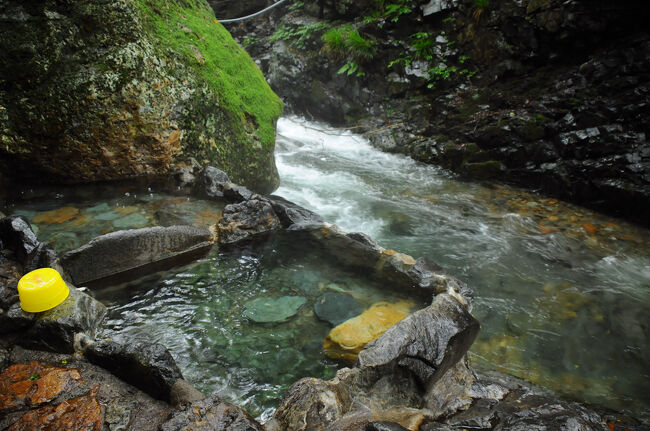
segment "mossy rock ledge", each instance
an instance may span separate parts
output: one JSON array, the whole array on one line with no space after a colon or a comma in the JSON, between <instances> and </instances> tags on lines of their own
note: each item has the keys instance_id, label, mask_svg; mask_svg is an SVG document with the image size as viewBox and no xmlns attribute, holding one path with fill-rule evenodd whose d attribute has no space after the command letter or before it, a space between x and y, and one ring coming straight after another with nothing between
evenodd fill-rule
<instances>
[{"instance_id":1,"label":"mossy rock ledge","mask_svg":"<svg viewBox=\"0 0 650 431\"><path fill-rule=\"evenodd\" d=\"M216 20L213 12L205 0L63 0L36 0L28 2L9 0L0 4L0 169L7 176L68 182L86 182L166 174L190 159L216 166L229 173L233 181L242 183L259 192L268 193L277 187L279 180L273 156L276 122L282 110L282 103L269 87L255 64Z\"/></svg>"}]
</instances>

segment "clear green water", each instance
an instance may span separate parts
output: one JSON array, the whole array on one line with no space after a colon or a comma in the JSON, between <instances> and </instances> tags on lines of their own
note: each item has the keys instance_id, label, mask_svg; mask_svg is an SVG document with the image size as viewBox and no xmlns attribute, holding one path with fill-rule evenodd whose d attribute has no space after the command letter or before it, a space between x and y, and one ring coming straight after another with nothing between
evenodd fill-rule
<instances>
[{"instance_id":1,"label":"clear green water","mask_svg":"<svg viewBox=\"0 0 650 431\"><path fill-rule=\"evenodd\" d=\"M329 378L334 376L339 364L324 356L321 344L333 326L318 319L314 312L314 305L324 292L348 292L366 308L378 301L394 302L405 298L376 283L340 269L312 251L300 249L300 244L282 244L273 240L260 249L231 254L215 250L197 263L133 283L97 291L97 298L111 308L111 319L108 323L109 335L116 340L134 338L158 341L169 348L188 380L206 393L215 393L232 400L263 420L269 418L288 387L299 378L311 376ZM256 298L277 298L285 296L305 298L306 302L289 321L276 323L256 323L245 317L246 302Z\"/></svg>"}]
</instances>

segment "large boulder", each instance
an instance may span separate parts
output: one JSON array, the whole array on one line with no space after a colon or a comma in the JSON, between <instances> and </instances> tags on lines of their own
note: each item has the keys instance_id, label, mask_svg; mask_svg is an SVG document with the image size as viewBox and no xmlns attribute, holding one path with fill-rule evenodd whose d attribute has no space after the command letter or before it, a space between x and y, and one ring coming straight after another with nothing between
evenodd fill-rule
<instances>
[{"instance_id":1,"label":"large boulder","mask_svg":"<svg viewBox=\"0 0 650 431\"><path fill-rule=\"evenodd\" d=\"M441 294L436 296L433 302L429 307L414 313L389 329L384 334L361 351L357 359L357 365L361 370L370 369L380 371L387 368L401 367L410 371L422 387L426 388L431 385L449 369L462 359L478 334L480 326L478 322L454 296L447 294Z\"/></svg>"},{"instance_id":2,"label":"large boulder","mask_svg":"<svg viewBox=\"0 0 650 431\"><path fill-rule=\"evenodd\" d=\"M12 0L0 4L0 166L4 175L23 178L83 182L118 179L174 172L179 164L194 159L212 164L228 172L232 179L261 192L273 191L279 182L274 160L275 123L282 110L282 103L272 91L251 59L216 20L206 0L172 3L155 0L128 0L57 2L42 0L27 2Z\"/></svg>"},{"instance_id":3,"label":"large boulder","mask_svg":"<svg viewBox=\"0 0 650 431\"><path fill-rule=\"evenodd\" d=\"M76 285L100 284L105 281L125 280L176 265L186 263L207 252L212 245L212 233L208 230L190 226L171 226L169 227L155 227L113 232L96 238L79 248L64 254L61 258L61 264L67 274Z\"/></svg>"}]
</instances>

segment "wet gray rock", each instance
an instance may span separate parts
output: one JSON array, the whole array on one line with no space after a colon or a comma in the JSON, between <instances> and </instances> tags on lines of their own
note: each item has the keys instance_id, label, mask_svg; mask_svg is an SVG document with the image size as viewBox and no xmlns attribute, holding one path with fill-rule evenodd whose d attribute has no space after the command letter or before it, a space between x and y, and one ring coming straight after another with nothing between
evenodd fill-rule
<instances>
[{"instance_id":1,"label":"wet gray rock","mask_svg":"<svg viewBox=\"0 0 650 431\"><path fill-rule=\"evenodd\" d=\"M0 372L5 369L9 362L10 352L5 346L0 345Z\"/></svg>"},{"instance_id":2,"label":"wet gray rock","mask_svg":"<svg viewBox=\"0 0 650 431\"><path fill-rule=\"evenodd\" d=\"M467 410L447 420L449 424L458 428L478 428L487 427L496 431L506 430L527 431L532 429L544 431L557 430L606 431L608 428L600 415L578 404L559 400L548 396L531 393L520 390L515 390L498 403L482 400L474 404Z\"/></svg>"},{"instance_id":3,"label":"wet gray rock","mask_svg":"<svg viewBox=\"0 0 650 431\"><path fill-rule=\"evenodd\" d=\"M423 388L427 388L458 362L464 356L476 337L480 327L478 322L457 299L446 293L435 296L433 303L428 307L412 314L391 327L378 339L370 343L359 353L356 364L362 371L371 370L381 373L385 369L398 366L408 370L413 374Z\"/></svg>"},{"instance_id":4,"label":"wet gray rock","mask_svg":"<svg viewBox=\"0 0 650 431\"><path fill-rule=\"evenodd\" d=\"M52 309L41 313L28 313L21 311L16 313L16 318L23 322L27 319L32 320L32 325L26 329L17 341L21 346L37 348L45 348L54 352L71 353L75 351L75 337L81 333L92 339L96 336L107 313L106 307L98 301L68 283L70 293L64 302ZM15 303L14 307L20 305Z\"/></svg>"},{"instance_id":5,"label":"wet gray rock","mask_svg":"<svg viewBox=\"0 0 650 431\"><path fill-rule=\"evenodd\" d=\"M285 199L279 196L270 195L268 198L274 210L281 222L284 228L293 229L293 230L316 225L322 225L324 220L321 216L307 209Z\"/></svg>"},{"instance_id":6,"label":"wet gray rock","mask_svg":"<svg viewBox=\"0 0 650 431\"><path fill-rule=\"evenodd\" d=\"M281 224L270 203L263 200L252 199L236 204L231 204L226 206L223 211L223 216L217 225L218 235L218 239L221 244L233 244L245 240L250 240L260 235L274 231L281 228Z\"/></svg>"},{"instance_id":7,"label":"wet gray rock","mask_svg":"<svg viewBox=\"0 0 650 431\"><path fill-rule=\"evenodd\" d=\"M84 353L88 361L105 369L132 385L142 390L157 399L171 402L172 389L179 379L183 379L182 374L168 350L162 344L132 341L127 344L122 344L112 341L99 341L89 346Z\"/></svg>"},{"instance_id":8,"label":"wet gray rock","mask_svg":"<svg viewBox=\"0 0 650 431\"><path fill-rule=\"evenodd\" d=\"M56 259L56 253L50 244L40 242L33 230L28 220L22 216L11 216L0 219L0 248L12 251L16 260L23 266L24 273L42 267L51 267Z\"/></svg>"},{"instance_id":9,"label":"wet gray rock","mask_svg":"<svg viewBox=\"0 0 650 431\"><path fill-rule=\"evenodd\" d=\"M10 216L0 219L0 240L4 248L6 248L14 252L17 260L22 264L26 262L28 257L37 247L40 243L38 239L33 231L29 222L24 216Z\"/></svg>"},{"instance_id":10,"label":"wet gray rock","mask_svg":"<svg viewBox=\"0 0 650 431\"><path fill-rule=\"evenodd\" d=\"M11 303L5 310L0 310L0 333L6 336L15 343L23 346L49 350L54 352L71 353L75 351L78 346L76 341L79 336L91 339L97 334L107 313L105 306L93 298L77 289L68 282L70 293L63 303L48 311L37 313L29 313L22 310L17 295L12 296Z\"/></svg>"},{"instance_id":11,"label":"wet gray rock","mask_svg":"<svg viewBox=\"0 0 650 431\"><path fill-rule=\"evenodd\" d=\"M185 380L183 379L178 379L172 386L170 394L170 403L175 406L180 407L184 407L188 404L200 401L206 398L203 394Z\"/></svg>"},{"instance_id":12,"label":"wet gray rock","mask_svg":"<svg viewBox=\"0 0 650 431\"><path fill-rule=\"evenodd\" d=\"M474 294L472 289L465 283L446 273L440 266L426 258L418 258L413 267L408 270L408 274L413 281L422 289L431 289L434 294L438 294L451 291L455 292L467 299L473 298Z\"/></svg>"},{"instance_id":13,"label":"wet gray rock","mask_svg":"<svg viewBox=\"0 0 650 431\"><path fill-rule=\"evenodd\" d=\"M274 420L278 422L280 429L297 430L324 429L326 425L335 421L343 416L350 408L351 399L344 385L311 378L306 378L298 381L290 387L274 415Z\"/></svg>"},{"instance_id":14,"label":"wet gray rock","mask_svg":"<svg viewBox=\"0 0 650 431\"><path fill-rule=\"evenodd\" d=\"M76 285L99 284L108 280L125 280L157 271L179 264L186 263L207 252L212 245L212 235L210 231L190 226L173 226L169 227L156 227L114 232L98 237L77 249L64 254L61 258L61 264L67 274Z\"/></svg>"},{"instance_id":15,"label":"wet gray rock","mask_svg":"<svg viewBox=\"0 0 650 431\"><path fill-rule=\"evenodd\" d=\"M316 315L319 319L329 323L333 326L337 326L345 321L362 313L364 309L363 305L352 296L346 293L332 292L326 292L315 301L314 310Z\"/></svg>"},{"instance_id":16,"label":"wet gray rock","mask_svg":"<svg viewBox=\"0 0 650 431\"><path fill-rule=\"evenodd\" d=\"M224 431L264 431L264 428L244 410L229 403L221 401L218 397L213 396L203 400L194 402L183 411L175 412L170 419L160 426L160 431L211 431L215 430Z\"/></svg>"},{"instance_id":17,"label":"wet gray rock","mask_svg":"<svg viewBox=\"0 0 650 431\"><path fill-rule=\"evenodd\" d=\"M243 186L232 183L228 183L223 186L222 192L224 197L228 202L239 203L243 201L250 200L256 194L244 186Z\"/></svg>"},{"instance_id":18,"label":"wet gray rock","mask_svg":"<svg viewBox=\"0 0 650 431\"><path fill-rule=\"evenodd\" d=\"M207 166L199 174L197 183L195 184L194 191L201 196L206 196L210 198L220 198L224 196L223 189L225 184L231 183L231 181L227 174L221 170L211 166Z\"/></svg>"}]
</instances>

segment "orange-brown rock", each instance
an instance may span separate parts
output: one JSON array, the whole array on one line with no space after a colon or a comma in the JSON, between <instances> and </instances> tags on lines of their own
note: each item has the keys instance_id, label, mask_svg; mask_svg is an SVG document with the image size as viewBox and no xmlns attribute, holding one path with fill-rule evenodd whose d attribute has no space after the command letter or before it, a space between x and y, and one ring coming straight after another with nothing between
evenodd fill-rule
<instances>
[{"instance_id":1,"label":"orange-brown rock","mask_svg":"<svg viewBox=\"0 0 650 431\"><path fill-rule=\"evenodd\" d=\"M40 223L57 224L65 222L74 218L79 213L79 209L72 207L63 207L58 209L44 212L38 214L34 217L32 221L37 224Z\"/></svg>"},{"instance_id":2,"label":"orange-brown rock","mask_svg":"<svg viewBox=\"0 0 650 431\"><path fill-rule=\"evenodd\" d=\"M332 358L353 362L366 344L380 337L390 327L407 316L414 304L410 301L400 301L396 303L378 302L358 316L348 320L334 328L326 338L323 345L326 355Z\"/></svg>"},{"instance_id":3,"label":"orange-brown rock","mask_svg":"<svg viewBox=\"0 0 650 431\"><path fill-rule=\"evenodd\" d=\"M10 366L0 376L0 411L23 406L37 405L51 401L60 394L80 384L82 380L79 370L56 367L45 365L38 362L33 362L29 364L18 364Z\"/></svg>"},{"instance_id":4,"label":"orange-brown rock","mask_svg":"<svg viewBox=\"0 0 650 431\"><path fill-rule=\"evenodd\" d=\"M29 412L24 415L7 430L9 431L66 431L70 430L79 431L99 431L103 421L101 407L96 397L98 386L94 386L87 395L66 401L54 406L49 405Z\"/></svg>"}]
</instances>

